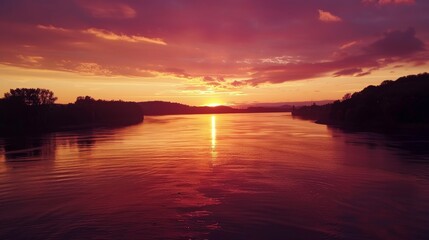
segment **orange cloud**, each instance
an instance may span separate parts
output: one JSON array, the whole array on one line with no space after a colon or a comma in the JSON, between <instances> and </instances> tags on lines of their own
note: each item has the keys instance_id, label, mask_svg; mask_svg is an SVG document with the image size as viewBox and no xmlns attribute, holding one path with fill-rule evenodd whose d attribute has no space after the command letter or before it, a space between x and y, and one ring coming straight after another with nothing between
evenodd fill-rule
<instances>
[{"instance_id":1,"label":"orange cloud","mask_svg":"<svg viewBox=\"0 0 429 240\"><path fill-rule=\"evenodd\" d=\"M27 64L36 64L40 63L40 61L44 60L44 58L40 56L30 56L18 55L17 57L23 62Z\"/></svg>"},{"instance_id":2,"label":"orange cloud","mask_svg":"<svg viewBox=\"0 0 429 240\"><path fill-rule=\"evenodd\" d=\"M346 43L341 46L340 49L343 50L351 47L357 44L357 41L353 41Z\"/></svg>"},{"instance_id":3,"label":"orange cloud","mask_svg":"<svg viewBox=\"0 0 429 240\"><path fill-rule=\"evenodd\" d=\"M336 16L329 12L318 9L319 15L319 20L325 22L339 22L343 20L340 17Z\"/></svg>"},{"instance_id":4,"label":"orange cloud","mask_svg":"<svg viewBox=\"0 0 429 240\"><path fill-rule=\"evenodd\" d=\"M84 30L83 32L89 34L96 36L96 37L108 40L117 41L121 41L130 42L134 43L143 42L162 45L168 45L162 39L158 38L150 38L142 36L136 35L132 35L116 34L112 32L105 30L93 28L89 28L91 29Z\"/></svg>"},{"instance_id":5,"label":"orange cloud","mask_svg":"<svg viewBox=\"0 0 429 240\"><path fill-rule=\"evenodd\" d=\"M80 73L88 74L93 75L101 75L106 76L112 75L112 71L111 71L108 69L104 68L100 65L96 63L80 63L76 68L75 70Z\"/></svg>"},{"instance_id":6,"label":"orange cloud","mask_svg":"<svg viewBox=\"0 0 429 240\"><path fill-rule=\"evenodd\" d=\"M89 34L102 39L116 41L121 41L130 42L134 43L143 42L161 45L167 45L167 43L161 39L159 38L150 38L138 35L132 35L118 34L102 29L92 28L88 28L90 29L82 30L81 33ZM43 30L61 33L78 32L75 30L67 29L50 25L37 25L37 28Z\"/></svg>"},{"instance_id":7,"label":"orange cloud","mask_svg":"<svg viewBox=\"0 0 429 240\"><path fill-rule=\"evenodd\" d=\"M54 31L61 32L66 32L70 31L70 30L58 27L56 27L52 25L37 25L37 28L44 30Z\"/></svg>"}]
</instances>

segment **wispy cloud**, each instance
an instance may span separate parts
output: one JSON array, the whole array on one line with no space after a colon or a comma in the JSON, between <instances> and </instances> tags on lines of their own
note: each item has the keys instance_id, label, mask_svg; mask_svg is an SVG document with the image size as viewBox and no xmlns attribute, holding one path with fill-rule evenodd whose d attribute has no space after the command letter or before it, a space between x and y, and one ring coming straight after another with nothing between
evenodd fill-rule
<instances>
[{"instance_id":1,"label":"wispy cloud","mask_svg":"<svg viewBox=\"0 0 429 240\"><path fill-rule=\"evenodd\" d=\"M84 30L84 32L95 36L103 39L115 41L122 41L135 43L142 42L156 44L163 45L167 45L167 43L161 39L159 38L150 38L138 35L132 35L118 34L105 30L93 28L89 28L91 29Z\"/></svg>"},{"instance_id":2,"label":"wispy cloud","mask_svg":"<svg viewBox=\"0 0 429 240\"><path fill-rule=\"evenodd\" d=\"M44 58L41 56L30 56L18 55L17 57L22 61L25 63L30 64L37 64L41 62Z\"/></svg>"},{"instance_id":3,"label":"wispy cloud","mask_svg":"<svg viewBox=\"0 0 429 240\"><path fill-rule=\"evenodd\" d=\"M415 2L415 0L362 0L363 3L370 4L386 5L391 4L414 4Z\"/></svg>"},{"instance_id":4,"label":"wispy cloud","mask_svg":"<svg viewBox=\"0 0 429 240\"><path fill-rule=\"evenodd\" d=\"M352 42L348 42L342 45L341 45L340 49L343 50L351 47L357 44L357 41L350 41Z\"/></svg>"},{"instance_id":5,"label":"wispy cloud","mask_svg":"<svg viewBox=\"0 0 429 240\"><path fill-rule=\"evenodd\" d=\"M52 31L61 32L69 32L70 30L64 28L56 27L52 25L37 25L38 30L39 29Z\"/></svg>"},{"instance_id":6,"label":"wispy cloud","mask_svg":"<svg viewBox=\"0 0 429 240\"><path fill-rule=\"evenodd\" d=\"M91 28L84 30L78 30L68 29L51 25L37 25L38 29L49 31L60 33L77 33L81 32L82 33L87 34L106 40L117 41L121 41L133 43L148 43L162 45L168 45L165 41L159 38L151 38L139 35L134 35L118 34L107 30L95 28Z\"/></svg>"},{"instance_id":7,"label":"wispy cloud","mask_svg":"<svg viewBox=\"0 0 429 240\"><path fill-rule=\"evenodd\" d=\"M103 67L100 65L96 63L80 63L75 69L77 72L85 74L96 75L102 75L106 76L112 75L112 71L108 69Z\"/></svg>"}]
</instances>

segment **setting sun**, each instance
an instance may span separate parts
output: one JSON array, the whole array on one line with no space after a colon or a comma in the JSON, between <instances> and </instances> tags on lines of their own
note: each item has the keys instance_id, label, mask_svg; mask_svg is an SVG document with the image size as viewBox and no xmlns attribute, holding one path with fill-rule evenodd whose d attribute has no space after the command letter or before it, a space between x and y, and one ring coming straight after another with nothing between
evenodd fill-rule
<instances>
[{"instance_id":1,"label":"setting sun","mask_svg":"<svg viewBox=\"0 0 429 240\"><path fill-rule=\"evenodd\" d=\"M203 106L214 107L215 107L223 105L225 105L217 102L212 102L214 103L210 103Z\"/></svg>"}]
</instances>

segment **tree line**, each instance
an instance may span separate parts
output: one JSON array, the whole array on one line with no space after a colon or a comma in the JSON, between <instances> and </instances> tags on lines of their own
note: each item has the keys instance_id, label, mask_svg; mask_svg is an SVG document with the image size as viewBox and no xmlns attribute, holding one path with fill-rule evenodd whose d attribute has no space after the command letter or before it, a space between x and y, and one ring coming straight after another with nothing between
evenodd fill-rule
<instances>
[{"instance_id":1,"label":"tree line","mask_svg":"<svg viewBox=\"0 0 429 240\"><path fill-rule=\"evenodd\" d=\"M74 103L68 104L55 104L57 98L52 91L47 89L33 88L16 88L4 94L4 98L0 98L0 134L17 134L33 132L40 132L62 130L85 128L107 126L119 126L140 123L143 119L143 113L141 108L138 104L133 102L115 101L96 100L90 96L78 97Z\"/></svg>"},{"instance_id":2,"label":"tree line","mask_svg":"<svg viewBox=\"0 0 429 240\"><path fill-rule=\"evenodd\" d=\"M367 130L394 131L399 129L406 130L429 130L429 73L421 73L423 74L412 75L401 77L395 81L389 80L384 81L378 86L368 86L361 91L345 95L342 100L338 100L333 103L319 106L315 105L298 108L292 112L293 115L309 119L314 119L321 123L331 124Z\"/></svg>"}]
</instances>

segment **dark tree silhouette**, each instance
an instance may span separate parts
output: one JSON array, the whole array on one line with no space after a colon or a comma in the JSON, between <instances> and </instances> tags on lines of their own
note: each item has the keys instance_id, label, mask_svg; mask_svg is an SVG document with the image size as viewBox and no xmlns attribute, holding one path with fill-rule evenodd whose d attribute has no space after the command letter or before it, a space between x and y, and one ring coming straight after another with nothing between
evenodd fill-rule
<instances>
[{"instance_id":1,"label":"dark tree silhouette","mask_svg":"<svg viewBox=\"0 0 429 240\"><path fill-rule=\"evenodd\" d=\"M343 97L343 101L335 101L334 103L320 106L307 106L296 109L291 113L295 116L299 116L305 118L318 120L318 122L332 124L366 130L387 131L414 131L429 132L429 111L427 110L429 105L429 73L421 73L423 74L404 76L394 81L390 80L383 81L379 86L369 86L358 92Z\"/></svg>"},{"instance_id":2,"label":"dark tree silhouette","mask_svg":"<svg viewBox=\"0 0 429 240\"><path fill-rule=\"evenodd\" d=\"M353 96L352 95L351 93L347 93L343 96L342 101L344 101L349 99Z\"/></svg>"},{"instance_id":3,"label":"dark tree silhouette","mask_svg":"<svg viewBox=\"0 0 429 240\"><path fill-rule=\"evenodd\" d=\"M10 89L10 92L4 94L5 99L11 101L19 103L22 103L26 105L33 106L45 105L54 104L57 99L58 98L54 97L54 93L51 91L47 89L43 89L37 88L38 89L30 88L18 88L14 89Z\"/></svg>"},{"instance_id":4,"label":"dark tree silhouette","mask_svg":"<svg viewBox=\"0 0 429 240\"><path fill-rule=\"evenodd\" d=\"M32 132L41 132L65 130L99 127L108 127L123 126L142 122L144 118L143 112L140 106L136 102L113 101L96 100L88 96L77 98L75 104L53 104L56 99L51 91L44 89L23 89L15 89L5 94L5 98L0 99L0 135L7 135L26 134Z\"/></svg>"},{"instance_id":5,"label":"dark tree silhouette","mask_svg":"<svg viewBox=\"0 0 429 240\"><path fill-rule=\"evenodd\" d=\"M89 96L81 96L77 97L77 98L75 102L75 104L82 104L94 102L96 101L95 99Z\"/></svg>"}]
</instances>

